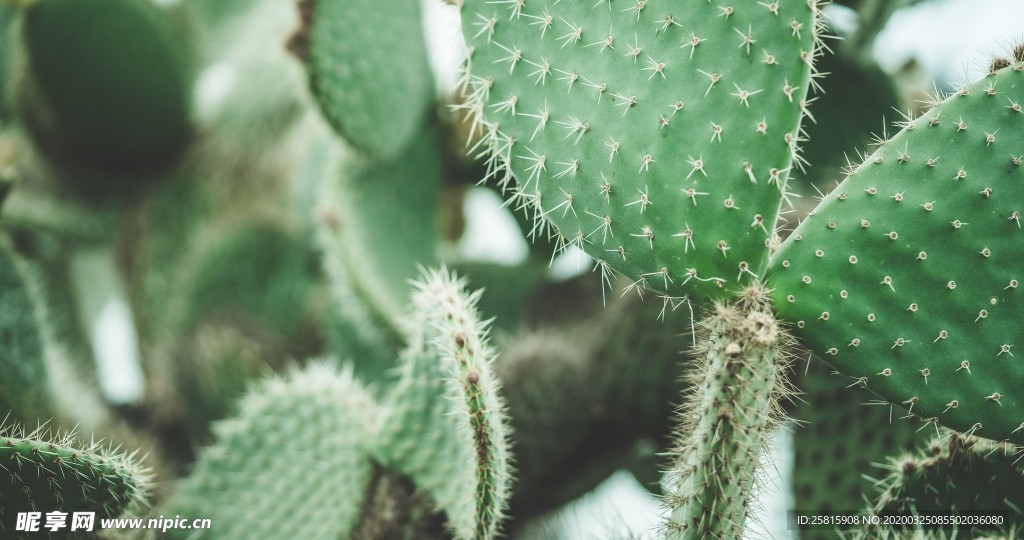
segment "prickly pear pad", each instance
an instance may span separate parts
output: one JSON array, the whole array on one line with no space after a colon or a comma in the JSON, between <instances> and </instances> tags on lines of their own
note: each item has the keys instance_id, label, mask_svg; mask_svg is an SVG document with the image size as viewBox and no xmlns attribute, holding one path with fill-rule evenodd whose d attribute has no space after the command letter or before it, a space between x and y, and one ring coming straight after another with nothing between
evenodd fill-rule
<instances>
[{"instance_id":1,"label":"prickly pear pad","mask_svg":"<svg viewBox=\"0 0 1024 540\"><path fill-rule=\"evenodd\" d=\"M770 263L770 277L779 316L795 322L798 336L829 363L888 400L900 404L921 417L987 438L1024 443L1024 363L1024 334L1021 330L1024 240L1020 213L1024 211L1024 111L1024 63L1018 62L964 88L906 126L902 132L887 141L834 190L781 247Z\"/></svg>"},{"instance_id":2,"label":"prickly pear pad","mask_svg":"<svg viewBox=\"0 0 1024 540\"><path fill-rule=\"evenodd\" d=\"M764 271L767 248L797 148L816 47L816 2L803 0L759 1L573 0L465 0L461 19L469 50L465 81L472 93L466 106L477 120L477 134L490 149L492 173L510 192L516 207L532 212L543 229L545 219L557 228L565 244L579 246L596 259L601 268L624 273L640 284L673 296L724 297Z\"/></svg>"},{"instance_id":3,"label":"prickly pear pad","mask_svg":"<svg viewBox=\"0 0 1024 540\"><path fill-rule=\"evenodd\" d=\"M389 0L385 2L370 0L305 0L299 4L304 26L300 33L308 31L306 56L312 93L331 126L351 144L378 158L389 159L398 156L417 133L433 97L433 80L428 63L421 19L420 2L416 0Z\"/></svg>"}]
</instances>

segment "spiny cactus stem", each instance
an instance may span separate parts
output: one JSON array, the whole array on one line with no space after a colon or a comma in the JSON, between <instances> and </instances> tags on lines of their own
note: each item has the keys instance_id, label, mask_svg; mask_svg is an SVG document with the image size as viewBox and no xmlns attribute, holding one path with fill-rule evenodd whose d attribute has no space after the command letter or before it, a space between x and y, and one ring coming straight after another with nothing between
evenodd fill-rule
<instances>
[{"instance_id":1,"label":"spiny cactus stem","mask_svg":"<svg viewBox=\"0 0 1024 540\"><path fill-rule=\"evenodd\" d=\"M713 314L702 323L706 336L696 352L705 362L704 369L696 375L697 391L682 410L677 463L671 472L675 488L669 497L672 512L665 535L670 539L737 538L742 536L749 498L759 463L759 455L768 433L782 418L777 401L788 389L781 363L786 358L782 348L788 342L780 332L760 288L750 288L738 302L717 305Z\"/></svg>"},{"instance_id":2,"label":"spiny cactus stem","mask_svg":"<svg viewBox=\"0 0 1024 540\"><path fill-rule=\"evenodd\" d=\"M494 492L494 487L497 483L490 463L493 451L492 425L488 420L494 412L488 410L480 384L480 373L471 369L463 376L463 381L476 454L477 464L476 474L477 478L477 514L479 518L476 525L476 537L487 538L491 536L495 527L496 514L487 510L503 505Z\"/></svg>"}]
</instances>

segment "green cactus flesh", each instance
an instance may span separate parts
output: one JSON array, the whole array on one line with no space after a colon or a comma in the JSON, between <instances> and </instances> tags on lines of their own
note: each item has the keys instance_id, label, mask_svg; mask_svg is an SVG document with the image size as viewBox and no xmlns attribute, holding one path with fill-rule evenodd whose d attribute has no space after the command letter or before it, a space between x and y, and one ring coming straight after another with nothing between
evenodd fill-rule
<instances>
[{"instance_id":1,"label":"green cactus flesh","mask_svg":"<svg viewBox=\"0 0 1024 540\"><path fill-rule=\"evenodd\" d=\"M439 228L438 204L442 173L442 166L435 122L426 122L401 157L385 161L375 160L350 152L343 157L338 170L323 177L321 205L317 210L327 271L335 281L348 281L379 316L392 325L401 318L411 289L408 281L417 277L417 267L434 265L438 257L437 233Z\"/></svg>"},{"instance_id":2,"label":"green cactus flesh","mask_svg":"<svg viewBox=\"0 0 1024 540\"><path fill-rule=\"evenodd\" d=\"M24 44L26 77L21 78L17 96L22 115L40 147L50 158L67 165L101 173L151 172L155 165L168 163L180 153L188 141L191 73L183 42L176 36L168 15L144 0L41 0L28 3L21 27Z\"/></svg>"},{"instance_id":3,"label":"green cactus flesh","mask_svg":"<svg viewBox=\"0 0 1024 540\"><path fill-rule=\"evenodd\" d=\"M458 539L489 539L495 537L506 506L511 475L505 429L504 406L498 394L498 382L491 369L494 353L488 344L487 323L478 319L476 304L480 292L467 296L462 282L443 270L430 273L419 282L412 302L417 312L410 347L405 351L399 381L389 396L375 455L382 464L411 478L419 488L425 490L447 514L449 527Z\"/></svg>"},{"instance_id":4,"label":"green cactus flesh","mask_svg":"<svg viewBox=\"0 0 1024 540\"><path fill-rule=\"evenodd\" d=\"M778 250L771 262L773 296L779 315L795 323L797 335L829 363L875 393L925 419L991 439L1024 442L1024 397L1019 390L1024 378L1019 361L1022 346L1019 320L1024 307L1020 287L1024 232L1021 221L1024 148L1024 63L1018 62L966 87L909 124L902 132L888 140L831 193Z\"/></svg>"},{"instance_id":5,"label":"green cactus flesh","mask_svg":"<svg viewBox=\"0 0 1024 540\"><path fill-rule=\"evenodd\" d=\"M47 370L43 354L43 338L31 289L13 253L4 245L0 245L0 375L0 419L8 417L27 423L45 422L52 414L51 397Z\"/></svg>"},{"instance_id":6,"label":"green cactus flesh","mask_svg":"<svg viewBox=\"0 0 1024 540\"><path fill-rule=\"evenodd\" d=\"M673 296L694 295L722 298L763 272L768 256L767 247L796 153L816 49L816 2L806 0L714 2L699 0L670 3L644 0L500 2L466 0L462 11L463 31L470 47L465 81L473 93L465 106L475 118L478 134L489 148L491 173L511 192L514 205L533 213L542 228L545 219L556 226L564 244L578 246L597 259L602 269L622 272L637 283Z\"/></svg>"},{"instance_id":7,"label":"green cactus flesh","mask_svg":"<svg viewBox=\"0 0 1024 540\"><path fill-rule=\"evenodd\" d=\"M670 539L741 538L744 530L748 507L761 452L769 433L782 416L777 399L789 390L785 376L778 372L786 367L782 344L789 341L772 316L762 293L754 293L731 305L718 304L715 312L702 323L704 336L694 354L704 356L704 364L691 378L697 390L690 395L679 416L682 423L675 453L678 457L669 472L671 492L668 498L672 513L664 527Z\"/></svg>"},{"instance_id":8,"label":"green cactus flesh","mask_svg":"<svg viewBox=\"0 0 1024 540\"><path fill-rule=\"evenodd\" d=\"M137 464L132 456L121 454L98 443L80 445L71 434L52 437L41 428L29 434L15 426L0 427L0 465L4 478L0 485L0 531L13 530L15 516L20 512L41 512L60 511L67 512L69 517L74 512L96 512L97 517L108 518L135 512L141 508L149 482L149 472Z\"/></svg>"},{"instance_id":9,"label":"green cactus flesh","mask_svg":"<svg viewBox=\"0 0 1024 540\"><path fill-rule=\"evenodd\" d=\"M889 460L885 469L887 475L876 482L881 491L874 503L873 511L878 514L943 514L976 513L983 515L999 514L1005 519L1001 525L966 525L960 528L960 532L976 536L983 532L1011 531L1024 525L1024 493L1020 488L1020 480L1024 470L1017 447L1010 445L947 432L916 453Z\"/></svg>"},{"instance_id":10,"label":"green cactus flesh","mask_svg":"<svg viewBox=\"0 0 1024 540\"><path fill-rule=\"evenodd\" d=\"M328 364L319 362L293 372L285 378L271 378L249 393L240 403L238 417L215 424L217 443L203 451L190 477L185 480L164 514L214 515L217 519L216 538L345 538L359 518L361 495L367 488L373 469L368 452L376 428L377 408L370 395L352 377L351 371L339 371Z\"/></svg>"},{"instance_id":11,"label":"green cactus flesh","mask_svg":"<svg viewBox=\"0 0 1024 540\"><path fill-rule=\"evenodd\" d=\"M793 509L804 514L816 515L852 512L863 507L864 494L871 492L871 484L867 477L878 473L875 464L884 462L887 457L901 451L912 451L916 441L925 442L932 430L920 430L917 422L902 415L901 411L886 403L872 403L875 397L864 389L851 388L849 379L836 373L823 362L814 361L796 382L803 393L800 404L791 415L800 425L793 430L795 459L792 476ZM799 531L803 540L829 540L837 538L836 531L810 527Z\"/></svg>"},{"instance_id":12,"label":"green cactus flesh","mask_svg":"<svg viewBox=\"0 0 1024 540\"><path fill-rule=\"evenodd\" d=\"M306 28L300 32L309 72L312 92L332 127L351 144L379 158L396 158L414 138L433 99L434 84L427 58L418 0L393 0L383 3L372 0L302 0L299 8Z\"/></svg>"}]
</instances>

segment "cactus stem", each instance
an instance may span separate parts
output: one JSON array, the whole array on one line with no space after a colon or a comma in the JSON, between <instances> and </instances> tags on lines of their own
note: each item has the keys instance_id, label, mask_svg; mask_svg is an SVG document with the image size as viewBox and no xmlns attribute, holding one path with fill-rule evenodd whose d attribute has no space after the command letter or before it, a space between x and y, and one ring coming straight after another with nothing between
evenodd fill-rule
<instances>
[{"instance_id":1,"label":"cactus stem","mask_svg":"<svg viewBox=\"0 0 1024 540\"><path fill-rule=\"evenodd\" d=\"M750 493L754 484L760 454L769 432L785 418L778 402L794 392L786 376L792 340L774 319L765 288L755 284L732 303L717 305L701 324L703 335L693 355L705 364L693 375L695 391L680 410L674 464L669 472L671 490L666 499L672 515L665 525L666 539L742 538Z\"/></svg>"}]
</instances>

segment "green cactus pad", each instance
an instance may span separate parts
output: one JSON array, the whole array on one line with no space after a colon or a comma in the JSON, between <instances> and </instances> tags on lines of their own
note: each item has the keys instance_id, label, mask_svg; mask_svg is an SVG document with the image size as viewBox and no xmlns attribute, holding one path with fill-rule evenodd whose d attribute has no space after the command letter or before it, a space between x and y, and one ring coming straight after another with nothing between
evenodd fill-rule
<instances>
[{"instance_id":1,"label":"green cactus pad","mask_svg":"<svg viewBox=\"0 0 1024 540\"><path fill-rule=\"evenodd\" d=\"M563 244L579 246L596 259L603 270L621 271L637 283L674 296L693 295L723 298L764 271L768 255L766 250L797 149L816 48L816 2L803 0L715 2L690 0L684 2L634 1L509 1L467 0L462 11L463 30L470 48L465 82L472 92L466 107L475 119L477 134L489 148L491 173L511 192L514 205L533 213L541 228L545 218L558 229Z\"/></svg>"},{"instance_id":2,"label":"green cactus pad","mask_svg":"<svg viewBox=\"0 0 1024 540\"><path fill-rule=\"evenodd\" d=\"M426 122L401 157L387 161L373 160L349 151L341 160L339 168L324 175L321 196L322 204L316 209L327 272L337 281L350 283L378 316L394 326L401 317L412 289L408 281L417 277L417 267L435 265L437 260L439 222L438 211L441 181L443 173L435 121Z\"/></svg>"},{"instance_id":3,"label":"green cactus pad","mask_svg":"<svg viewBox=\"0 0 1024 540\"><path fill-rule=\"evenodd\" d=\"M885 469L886 475L875 483L881 492L874 501L873 511L878 514L915 515L977 513L983 515L1000 515L1005 519L1001 525L963 525L959 532L975 537L984 532L1004 532L1019 529L1024 523L1024 493L1019 487L1024 468L1020 458L1019 447L947 432L917 452L888 460Z\"/></svg>"},{"instance_id":4,"label":"green cactus pad","mask_svg":"<svg viewBox=\"0 0 1024 540\"><path fill-rule=\"evenodd\" d=\"M800 404L792 414L798 425L794 430L794 465L792 474L793 510L803 515L820 515L850 512L864 507L864 494L872 491L869 476L877 474L876 464L899 452L913 450L916 441L924 442L935 431L928 429L916 432L920 426L914 419L903 417L903 412L887 403L877 403L875 396L862 389L850 387L850 379L836 373L823 362L814 361L796 382L803 393ZM832 540L837 538L835 530L808 527L799 531L802 540ZM798 365L796 370L803 371L805 366Z\"/></svg>"},{"instance_id":5,"label":"green cactus pad","mask_svg":"<svg viewBox=\"0 0 1024 540\"><path fill-rule=\"evenodd\" d=\"M833 191L779 249L771 261L773 296L779 315L794 322L798 336L829 363L879 395L925 419L991 439L1024 442L1024 396L1019 392L1024 376L1019 360L1024 348L1019 323L1024 306L1019 283L1024 277L1024 229L1021 224L1024 147L1024 63L1018 62L960 90L888 140Z\"/></svg>"},{"instance_id":6,"label":"green cactus pad","mask_svg":"<svg viewBox=\"0 0 1024 540\"><path fill-rule=\"evenodd\" d=\"M21 26L25 57L25 74L16 93L21 114L41 149L52 159L79 173L79 167L99 173L149 173L177 157L188 141L191 76L188 56L180 36L176 36L168 15L145 0L41 0L28 3Z\"/></svg>"},{"instance_id":7,"label":"green cactus pad","mask_svg":"<svg viewBox=\"0 0 1024 540\"><path fill-rule=\"evenodd\" d=\"M412 300L416 313L411 325L414 330L409 348L404 353L400 380L388 397L388 407L382 423L376 455L382 464L411 478L419 488L425 490L447 514L449 527L457 539L490 539L496 536L507 502L511 475L504 406L498 394L499 384L491 369L494 353L488 342L487 322L480 321L476 309L479 292L467 295L463 281L443 270L426 274L418 284Z\"/></svg>"},{"instance_id":8,"label":"green cactus pad","mask_svg":"<svg viewBox=\"0 0 1024 540\"><path fill-rule=\"evenodd\" d=\"M41 428L28 434L15 425L0 427L0 468L4 477L0 487L0 531L14 531L15 518L19 512L67 512L69 526L73 512L95 512L97 518L110 518L137 512L143 504L149 483L149 472L138 464L133 455L124 455L97 442L82 445L70 434L52 436Z\"/></svg>"},{"instance_id":9,"label":"green cactus pad","mask_svg":"<svg viewBox=\"0 0 1024 540\"><path fill-rule=\"evenodd\" d=\"M10 249L3 242L0 246L0 375L0 419L9 416L14 419L33 424L46 421L53 415L48 375L43 353L43 335L37 315L35 301L27 279Z\"/></svg>"},{"instance_id":10,"label":"green cactus pad","mask_svg":"<svg viewBox=\"0 0 1024 540\"><path fill-rule=\"evenodd\" d=\"M433 99L434 83L427 58L419 0L390 0L384 3L373 0L303 0L299 4L303 25L292 41L307 62L312 92L332 127L351 144L377 157L396 158L415 136Z\"/></svg>"},{"instance_id":11,"label":"green cactus pad","mask_svg":"<svg viewBox=\"0 0 1024 540\"><path fill-rule=\"evenodd\" d=\"M346 538L360 515L362 495L368 486L373 468L368 453L376 427L377 411L370 394L353 379L350 370L341 372L325 363L316 362L301 370L294 370L287 377L267 380L241 400L238 417L215 425L218 442L203 452L191 476L185 480L165 514L208 515L216 519L216 537L228 539L269 538Z\"/></svg>"}]
</instances>

